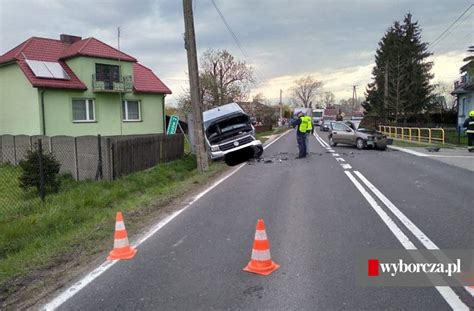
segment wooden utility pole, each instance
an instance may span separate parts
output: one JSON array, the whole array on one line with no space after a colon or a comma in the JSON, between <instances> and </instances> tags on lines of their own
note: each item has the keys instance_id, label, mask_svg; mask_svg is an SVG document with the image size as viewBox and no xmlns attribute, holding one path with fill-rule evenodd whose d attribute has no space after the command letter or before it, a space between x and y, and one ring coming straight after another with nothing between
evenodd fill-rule
<instances>
[{"instance_id":1,"label":"wooden utility pole","mask_svg":"<svg viewBox=\"0 0 474 311\"><path fill-rule=\"evenodd\" d=\"M194 132L196 152L197 164L198 171L201 173L208 170L208 157L205 149L201 106L200 100L199 79L197 58L195 36L192 5L192 0L183 0L183 7L185 30L185 48L187 51L188 67L190 86L191 99L194 122Z\"/></svg>"},{"instance_id":2,"label":"wooden utility pole","mask_svg":"<svg viewBox=\"0 0 474 311\"><path fill-rule=\"evenodd\" d=\"M283 107L281 106L283 105L282 102L282 91L280 88L280 95L279 108L280 122L282 122L283 115L282 110Z\"/></svg>"},{"instance_id":3,"label":"wooden utility pole","mask_svg":"<svg viewBox=\"0 0 474 311\"><path fill-rule=\"evenodd\" d=\"M351 108L351 119L353 116L354 112L354 108L357 103L357 95L356 91L357 85L353 85L352 103Z\"/></svg>"}]
</instances>

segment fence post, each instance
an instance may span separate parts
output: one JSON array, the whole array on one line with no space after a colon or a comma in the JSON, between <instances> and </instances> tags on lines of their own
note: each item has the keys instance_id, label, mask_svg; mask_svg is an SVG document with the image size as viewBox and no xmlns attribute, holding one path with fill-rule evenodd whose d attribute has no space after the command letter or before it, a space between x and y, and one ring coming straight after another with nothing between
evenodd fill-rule
<instances>
[{"instance_id":1,"label":"fence post","mask_svg":"<svg viewBox=\"0 0 474 311\"><path fill-rule=\"evenodd\" d=\"M79 181L79 173L78 162L77 145L77 137L74 137L74 168L76 180Z\"/></svg>"},{"instance_id":2,"label":"fence post","mask_svg":"<svg viewBox=\"0 0 474 311\"><path fill-rule=\"evenodd\" d=\"M432 141L432 133L431 128L428 129L429 133L429 142L431 145Z\"/></svg>"},{"instance_id":3,"label":"fence post","mask_svg":"<svg viewBox=\"0 0 474 311\"><path fill-rule=\"evenodd\" d=\"M42 140L40 139L38 139L38 155L39 171L40 179L39 190L39 194L42 201L44 201L45 195L45 186L43 162L42 156L43 156L42 144Z\"/></svg>"},{"instance_id":4,"label":"fence post","mask_svg":"<svg viewBox=\"0 0 474 311\"><path fill-rule=\"evenodd\" d=\"M101 136L100 134L96 137L98 137L98 162L96 174L95 178L96 182L100 177L101 181L103 179L103 175L102 158L102 153L101 140Z\"/></svg>"},{"instance_id":5,"label":"fence post","mask_svg":"<svg viewBox=\"0 0 474 311\"><path fill-rule=\"evenodd\" d=\"M15 135L13 135L13 149L14 161L14 165L17 165L16 148L16 144Z\"/></svg>"}]
</instances>

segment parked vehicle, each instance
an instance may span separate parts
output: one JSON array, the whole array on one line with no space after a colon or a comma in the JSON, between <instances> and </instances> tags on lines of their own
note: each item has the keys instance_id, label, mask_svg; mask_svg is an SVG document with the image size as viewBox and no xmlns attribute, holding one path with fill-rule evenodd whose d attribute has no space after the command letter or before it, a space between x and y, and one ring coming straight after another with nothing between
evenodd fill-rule
<instances>
[{"instance_id":1,"label":"parked vehicle","mask_svg":"<svg viewBox=\"0 0 474 311\"><path fill-rule=\"evenodd\" d=\"M323 120L320 125L320 131L327 132L330 130L330 125L331 121L329 120Z\"/></svg>"},{"instance_id":2,"label":"parked vehicle","mask_svg":"<svg viewBox=\"0 0 474 311\"><path fill-rule=\"evenodd\" d=\"M237 154L239 158L256 156L254 157L260 157L263 152L262 141L255 139L255 129L250 118L237 103L231 103L208 110L203 112L203 124L205 132L205 140L208 153L211 159L217 159L231 156Z\"/></svg>"},{"instance_id":3,"label":"parked vehicle","mask_svg":"<svg viewBox=\"0 0 474 311\"><path fill-rule=\"evenodd\" d=\"M312 114L313 126L315 127L320 125L323 121L323 119L324 109L314 109L312 110Z\"/></svg>"},{"instance_id":4,"label":"parked vehicle","mask_svg":"<svg viewBox=\"0 0 474 311\"><path fill-rule=\"evenodd\" d=\"M372 129L359 128L360 121L346 121L344 122L331 122L331 132L329 135L329 142L331 146L335 146L338 144L347 144L356 146L360 150L369 147L376 148L381 150L385 150L387 146L387 137L380 132Z\"/></svg>"}]
</instances>

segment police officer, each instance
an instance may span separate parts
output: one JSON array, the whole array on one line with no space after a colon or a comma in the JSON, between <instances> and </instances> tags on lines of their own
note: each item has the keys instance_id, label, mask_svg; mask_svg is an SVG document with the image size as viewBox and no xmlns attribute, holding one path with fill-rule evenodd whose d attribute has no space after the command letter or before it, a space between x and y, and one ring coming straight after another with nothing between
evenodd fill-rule
<instances>
[{"instance_id":1,"label":"police officer","mask_svg":"<svg viewBox=\"0 0 474 311\"><path fill-rule=\"evenodd\" d=\"M305 158L306 156L306 144L307 122L306 122L304 113L300 110L297 114L298 119L295 121L297 140L299 150L299 154L297 158Z\"/></svg>"},{"instance_id":2,"label":"police officer","mask_svg":"<svg viewBox=\"0 0 474 311\"><path fill-rule=\"evenodd\" d=\"M312 135L313 131L312 118L309 116L304 116L304 118L307 124L307 131L305 140L306 150L306 154L308 155L310 154L309 143L309 137Z\"/></svg>"},{"instance_id":3,"label":"police officer","mask_svg":"<svg viewBox=\"0 0 474 311\"><path fill-rule=\"evenodd\" d=\"M464 128L468 128L466 132L468 137L468 151L470 152L474 152L474 110L471 110L469 113L469 118L466 119L463 125Z\"/></svg>"}]
</instances>

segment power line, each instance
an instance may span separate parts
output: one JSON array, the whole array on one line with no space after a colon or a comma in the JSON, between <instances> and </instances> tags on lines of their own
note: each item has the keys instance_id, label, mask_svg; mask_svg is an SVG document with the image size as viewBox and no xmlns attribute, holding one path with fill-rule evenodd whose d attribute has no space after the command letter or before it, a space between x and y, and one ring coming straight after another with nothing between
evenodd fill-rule
<instances>
[{"instance_id":1,"label":"power line","mask_svg":"<svg viewBox=\"0 0 474 311\"><path fill-rule=\"evenodd\" d=\"M225 26L228 31L239 49L246 59L251 59L244 49L239 39L228 23L222 12L217 5L214 0L211 0L212 3L217 12ZM261 82L268 80L262 72L257 68L254 68L263 79L261 79L260 78Z\"/></svg>"},{"instance_id":2,"label":"power line","mask_svg":"<svg viewBox=\"0 0 474 311\"><path fill-rule=\"evenodd\" d=\"M437 37L427 46L432 46L436 44L438 42L442 40L442 38L441 37L446 33L462 18L474 5L474 4L472 4L465 10L464 10L462 14L452 23Z\"/></svg>"},{"instance_id":3,"label":"power line","mask_svg":"<svg viewBox=\"0 0 474 311\"><path fill-rule=\"evenodd\" d=\"M474 13L474 11L471 11L462 21L458 23L445 35L439 40L436 43L432 44L431 48L433 48L438 45L441 41L452 33L461 25L467 20L471 17L470 16Z\"/></svg>"}]
</instances>

